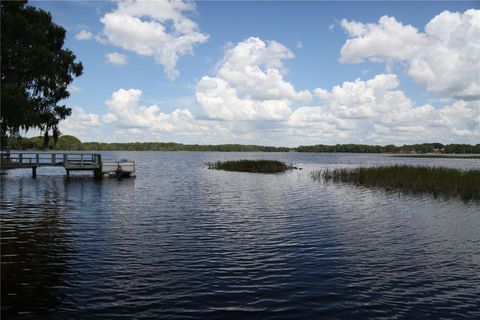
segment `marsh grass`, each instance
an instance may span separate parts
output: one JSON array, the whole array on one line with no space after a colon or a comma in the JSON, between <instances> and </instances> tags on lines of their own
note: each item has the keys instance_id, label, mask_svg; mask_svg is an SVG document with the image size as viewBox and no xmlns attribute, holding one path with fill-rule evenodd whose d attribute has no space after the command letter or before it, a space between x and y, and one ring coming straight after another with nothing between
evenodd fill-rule
<instances>
[{"instance_id":1,"label":"marsh grass","mask_svg":"<svg viewBox=\"0 0 480 320\"><path fill-rule=\"evenodd\" d=\"M281 173L293 168L284 163L280 161L272 160L236 160L232 161L219 161L212 163L208 163L208 168L211 169L221 170L242 172L263 173Z\"/></svg>"},{"instance_id":2,"label":"marsh grass","mask_svg":"<svg viewBox=\"0 0 480 320\"><path fill-rule=\"evenodd\" d=\"M430 193L436 196L445 196L443 197L458 196L465 200L475 199L480 201L480 170L475 169L464 171L458 169L433 167L419 167L403 165L397 165L393 166L374 167L364 168L330 169L316 171L312 172L312 178L317 181L350 183L368 187L380 187L388 191L392 190L396 190L408 193Z\"/></svg>"}]
</instances>

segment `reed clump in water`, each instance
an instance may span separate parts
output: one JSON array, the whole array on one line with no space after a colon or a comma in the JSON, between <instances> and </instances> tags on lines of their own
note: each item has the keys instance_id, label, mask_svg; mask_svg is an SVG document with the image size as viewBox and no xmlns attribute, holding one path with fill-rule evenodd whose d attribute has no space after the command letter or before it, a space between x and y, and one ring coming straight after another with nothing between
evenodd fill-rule
<instances>
[{"instance_id":1,"label":"reed clump in water","mask_svg":"<svg viewBox=\"0 0 480 320\"><path fill-rule=\"evenodd\" d=\"M280 161L272 160L234 160L232 161L219 161L212 163L208 163L208 168L211 169L221 170L242 172L265 173L280 173L294 168Z\"/></svg>"},{"instance_id":2,"label":"reed clump in water","mask_svg":"<svg viewBox=\"0 0 480 320\"><path fill-rule=\"evenodd\" d=\"M428 167L421 167L402 165L397 165L393 166L374 167L364 168L329 169L312 172L312 179L319 180L337 182L351 183L368 187L380 187L387 190L397 190L410 193L426 192L447 197L452 196L458 196L465 200L475 199L480 200L480 170L475 169L466 171L450 168Z\"/></svg>"}]
</instances>

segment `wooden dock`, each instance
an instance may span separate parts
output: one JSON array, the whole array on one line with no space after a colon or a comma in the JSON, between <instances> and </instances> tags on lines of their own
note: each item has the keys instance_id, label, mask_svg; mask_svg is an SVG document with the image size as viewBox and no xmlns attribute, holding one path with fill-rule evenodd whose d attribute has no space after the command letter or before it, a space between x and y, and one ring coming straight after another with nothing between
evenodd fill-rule
<instances>
[{"instance_id":1,"label":"wooden dock","mask_svg":"<svg viewBox=\"0 0 480 320\"><path fill-rule=\"evenodd\" d=\"M1 152L0 166L2 169L32 168L32 176L36 178L36 171L38 167L64 167L68 178L70 175L70 171L92 171L95 178L99 178L103 175L101 155L96 153L35 153L13 152Z\"/></svg>"}]
</instances>

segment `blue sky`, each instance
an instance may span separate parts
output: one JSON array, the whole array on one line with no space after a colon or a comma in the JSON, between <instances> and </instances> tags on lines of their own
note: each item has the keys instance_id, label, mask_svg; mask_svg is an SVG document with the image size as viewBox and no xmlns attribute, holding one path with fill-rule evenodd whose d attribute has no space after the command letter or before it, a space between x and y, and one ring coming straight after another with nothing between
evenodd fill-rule
<instances>
[{"instance_id":1,"label":"blue sky","mask_svg":"<svg viewBox=\"0 0 480 320\"><path fill-rule=\"evenodd\" d=\"M462 1L452 2L222 2L207 1L198 2L32 1L30 4L51 12L55 22L67 29L66 45L84 65L84 74L73 82L70 97L65 103L74 109L72 117L61 125L62 133L75 135L84 141L174 141L188 143L245 143L279 145L354 143L412 143L430 141L478 143L480 139L480 95L479 2Z\"/></svg>"}]
</instances>

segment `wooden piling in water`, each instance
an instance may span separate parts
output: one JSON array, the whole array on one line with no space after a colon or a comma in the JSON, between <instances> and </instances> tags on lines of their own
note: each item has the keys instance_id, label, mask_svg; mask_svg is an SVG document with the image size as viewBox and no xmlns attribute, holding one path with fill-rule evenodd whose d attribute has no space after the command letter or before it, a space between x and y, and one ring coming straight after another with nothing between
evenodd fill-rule
<instances>
[{"instance_id":1,"label":"wooden piling in water","mask_svg":"<svg viewBox=\"0 0 480 320\"><path fill-rule=\"evenodd\" d=\"M95 179L99 179L103 178L102 163L101 156L99 153L96 157L96 161L98 166L96 167L98 168L94 169L94 177Z\"/></svg>"}]
</instances>

